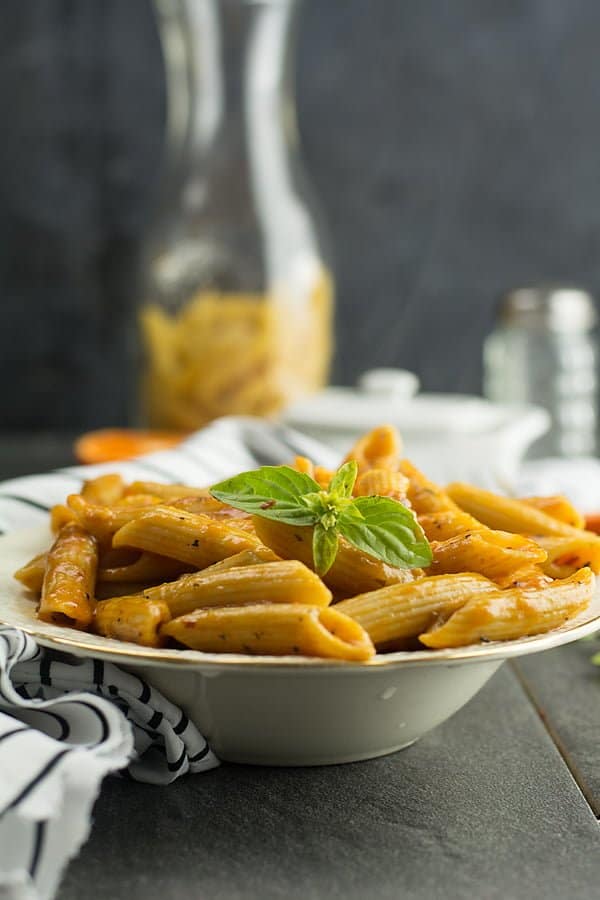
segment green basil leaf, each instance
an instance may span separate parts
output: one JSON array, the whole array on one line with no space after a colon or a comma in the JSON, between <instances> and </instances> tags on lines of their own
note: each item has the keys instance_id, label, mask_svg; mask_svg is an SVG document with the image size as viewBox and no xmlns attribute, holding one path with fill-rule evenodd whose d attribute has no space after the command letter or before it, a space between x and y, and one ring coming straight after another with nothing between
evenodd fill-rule
<instances>
[{"instance_id":1,"label":"green basil leaf","mask_svg":"<svg viewBox=\"0 0 600 900\"><path fill-rule=\"evenodd\" d=\"M333 477L329 485L328 490L331 494L346 498L351 497L358 472L358 465L355 460L351 460L340 467Z\"/></svg>"},{"instance_id":2,"label":"green basil leaf","mask_svg":"<svg viewBox=\"0 0 600 900\"><path fill-rule=\"evenodd\" d=\"M301 473L287 466L264 466L257 469L237 475L212 486L210 493L219 500L233 507L262 517L296 525L311 525L317 521L318 515L302 501L303 495L320 491L319 485L305 473Z\"/></svg>"},{"instance_id":3,"label":"green basil leaf","mask_svg":"<svg viewBox=\"0 0 600 900\"><path fill-rule=\"evenodd\" d=\"M317 574L324 575L331 567L336 558L339 540L337 530L323 527L320 522L314 526L312 547L314 568Z\"/></svg>"},{"instance_id":4,"label":"green basil leaf","mask_svg":"<svg viewBox=\"0 0 600 900\"><path fill-rule=\"evenodd\" d=\"M356 547L390 565L401 568L425 567L431 564L432 552L427 540L413 513L399 502L390 498L372 496L355 498L353 505L363 515L363 521L358 521L344 511L340 514L338 527L341 534Z\"/></svg>"}]
</instances>

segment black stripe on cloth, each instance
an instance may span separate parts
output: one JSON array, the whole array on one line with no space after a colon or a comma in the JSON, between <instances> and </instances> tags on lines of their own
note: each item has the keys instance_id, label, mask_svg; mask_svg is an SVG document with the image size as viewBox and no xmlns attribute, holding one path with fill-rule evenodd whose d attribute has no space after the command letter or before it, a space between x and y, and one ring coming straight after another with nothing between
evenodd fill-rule
<instances>
[{"instance_id":1,"label":"black stripe on cloth","mask_svg":"<svg viewBox=\"0 0 600 900\"><path fill-rule=\"evenodd\" d=\"M0 735L0 742L1 742L20 732L26 732L29 730L26 726L22 726L11 730Z\"/></svg>"},{"instance_id":2,"label":"black stripe on cloth","mask_svg":"<svg viewBox=\"0 0 600 900\"><path fill-rule=\"evenodd\" d=\"M131 461L132 465L146 470L152 473L160 475L162 477L167 477L171 483L177 482L177 478L173 473L162 467L153 463L151 463L141 459L136 459Z\"/></svg>"},{"instance_id":3,"label":"black stripe on cloth","mask_svg":"<svg viewBox=\"0 0 600 900\"><path fill-rule=\"evenodd\" d=\"M187 755L185 747L180 756L176 761L172 762L167 762L167 767L169 771L173 772L178 770L183 764Z\"/></svg>"},{"instance_id":4,"label":"black stripe on cloth","mask_svg":"<svg viewBox=\"0 0 600 900\"><path fill-rule=\"evenodd\" d=\"M0 814L14 808L28 796L31 792L56 766L65 755L70 752L69 748L65 748L54 755L38 773L32 780L28 782L15 798L2 810L0 808Z\"/></svg>"},{"instance_id":5,"label":"black stripe on cloth","mask_svg":"<svg viewBox=\"0 0 600 900\"><path fill-rule=\"evenodd\" d=\"M99 686L103 685L104 679L104 661L97 659L93 659L93 683Z\"/></svg>"},{"instance_id":6,"label":"black stripe on cloth","mask_svg":"<svg viewBox=\"0 0 600 900\"><path fill-rule=\"evenodd\" d=\"M127 708L122 710L126 718L131 724L134 729L139 731L151 738L151 740L155 742L164 739L160 732L148 730L135 719L128 714L131 711ZM161 745L156 745L154 749L159 749L166 753L165 748Z\"/></svg>"},{"instance_id":7,"label":"black stripe on cloth","mask_svg":"<svg viewBox=\"0 0 600 900\"><path fill-rule=\"evenodd\" d=\"M101 737L94 746L97 746L102 743L107 739L109 732L109 724L103 712L98 708L92 704L79 699L73 702L77 704L82 705L92 710L100 721L102 726L102 732Z\"/></svg>"},{"instance_id":8,"label":"black stripe on cloth","mask_svg":"<svg viewBox=\"0 0 600 900\"><path fill-rule=\"evenodd\" d=\"M183 711L179 722L174 726L173 730L175 734L181 734L187 727L189 723L189 719Z\"/></svg>"},{"instance_id":9,"label":"black stripe on cloth","mask_svg":"<svg viewBox=\"0 0 600 900\"><path fill-rule=\"evenodd\" d=\"M145 724L148 729L155 731L161 723L163 719L163 714L158 710L154 712L154 713L148 722Z\"/></svg>"},{"instance_id":10,"label":"black stripe on cloth","mask_svg":"<svg viewBox=\"0 0 600 900\"><path fill-rule=\"evenodd\" d=\"M188 758L190 763L199 761L207 756L210 750L208 743L207 743L202 750L192 756Z\"/></svg>"},{"instance_id":11,"label":"black stripe on cloth","mask_svg":"<svg viewBox=\"0 0 600 900\"><path fill-rule=\"evenodd\" d=\"M50 674L51 660L49 656L44 656L41 661L39 669L40 681L42 685L50 686L52 682Z\"/></svg>"},{"instance_id":12,"label":"black stripe on cloth","mask_svg":"<svg viewBox=\"0 0 600 900\"><path fill-rule=\"evenodd\" d=\"M55 739L59 741L62 741L67 739L70 733L70 725L66 718L57 713L44 709L34 708L35 714L44 714L54 719L60 725L61 732Z\"/></svg>"},{"instance_id":13,"label":"black stripe on cloth","mask_svg":"<svg viewBox=\"0 0 600 900\"><path fill-rule=\"evenodd\" d=\"M38 821L36 826L33 849L29 869L29 873L32 879L34 879L41 856L45 837L46 823L45 821Z\"/></svg>"},{"instance_id":14,"label":"black stripe on cloth","mask_svg":"<svg viewBox=\"0 0 600 900\"><path fill-rule=\"evenodd\" d=\"M0 493L0 499L7 499L21 503L44 512L49 512L51 507L38 501L29 498L14 494L6 493Z\"/></svg>"},{"instance_id":15,"label":"black stripe on cloth","mask_svg":"<svg viewBox=\"0 0 600 900\"><path fill-rule=\"evenodd\" d=\"M6 635L1 632L0 633L0 637L5 645L7 649L7 653L10 657L11 653L11 643Z\"/></svg>"},{"instance_id":16,"label":"black stripe on cloth","mask_svg":"<svg viewBox=\"0 0 600 900\"><path fill-rule=\"evenodd\" d=\"M147 703L150 699L151 695L151 691L149 686L146 682L142 682L142 691L139 697L139 701L143 703Z\"/></svg>"}]
</instances>

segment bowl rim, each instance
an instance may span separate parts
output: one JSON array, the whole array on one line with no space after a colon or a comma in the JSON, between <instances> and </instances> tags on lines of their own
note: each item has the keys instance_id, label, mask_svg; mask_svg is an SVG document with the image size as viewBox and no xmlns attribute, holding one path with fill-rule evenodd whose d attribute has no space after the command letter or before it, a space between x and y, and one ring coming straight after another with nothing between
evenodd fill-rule
<instances>
[{"instance_id":1,"label":"bowl rim","mask_svg":"<svg viewBox=\"0 0 600 900\"><path fill-rule=\"evenodd\" d=\"M600 631L600 608L590 619L580 620L590 608L569 624L545 633L512 640L435 650L400 651L377 655L365 662L292 656L266 656L226 653L217 654L171 648L152 648L95 636L89 641L77 640L77 632L71 637L36 628L35 624L16 624L6 620L0 609L0 623L23 630L43 646L81 656L104 659L127 665L152 665L201 669L222 669L239 668L264 672L273 669L282 669L303 672L333 669L340 671L356 671L391 669L402 667L463 664L503 660L559 647ZM48 624L47 629L67 630ZM596 597L595 606L600 607L600 597Z\"/></svg>"}]
</instances>

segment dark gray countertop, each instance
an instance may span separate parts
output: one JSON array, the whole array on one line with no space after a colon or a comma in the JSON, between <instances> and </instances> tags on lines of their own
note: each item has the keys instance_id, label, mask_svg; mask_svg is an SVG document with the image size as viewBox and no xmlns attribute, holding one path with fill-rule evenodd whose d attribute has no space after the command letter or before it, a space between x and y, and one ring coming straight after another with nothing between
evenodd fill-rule
<instances>
[{"instance_id":1,"label":"dark gray countertop","mask_svg":"<svg viewBox=\"0 0 600 900\"><path fill-rule=\"evenodd\" d=\"M154 787L108 778L96 804L91 837L69 868L59 894L60 900L197 900L239 900L367 898L530 900L553 898L594 898L600 896L600 834L594 812L600 809L600 676L588 662L596 644L582 642L503 666L482 691L453 718L407 750L377 760L336 767L274 769L227 765L205 774L185 778L168 787ZM43 458L55 465L69 463L69 439L50 436L0 438L0 478L37 468Z\"/></svg>"}]
</instances>

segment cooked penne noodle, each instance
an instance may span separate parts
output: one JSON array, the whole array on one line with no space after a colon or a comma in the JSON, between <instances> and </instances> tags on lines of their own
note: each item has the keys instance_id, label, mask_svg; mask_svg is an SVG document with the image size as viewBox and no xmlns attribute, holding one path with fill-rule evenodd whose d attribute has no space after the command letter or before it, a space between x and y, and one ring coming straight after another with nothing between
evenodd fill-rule
<instances>
[{"instance_id":1,"label":"cooked penne noodle","mask_svg":"<svg viewBox=\"0 0 600 900\"><path fill-rule=\"evenodd\" d=\"M142 552L135 561L124 565L109 567L99 566L97 577L98 582L145 582L170 581L191 570L190 566L178 560L148 552Z\"/></svg>"},{"instance_id":2,"label":"cooked penne noodle","mask_svg":"<svg viewBox=\"0 0 600 900\"><path fill-rule=\"evenodd\" d=\"M600 571L600 541L588 532L583 532L584 537L543 536L536 538L537 543L547 552L547 560L542 567L545 573L554 578L565 578L582 568L588 566L596 573ZM585 535L590 535L586 539Z\"/></svg>"},{"instance_id":3,"label":"cooked penne noodle","mask_svg":"<svg viewBox=\"0 0 600 900\"><path fill-rule=\"evenodd\" d=\"M399 466L402 443L399 434L393 426L383 425L372 430L359 439L347 455L344 461L354 460L358 463L359 473L373 469L382 469L397 470Z\"/></svg>"},{"instance_id":4,"label":"cooked penne noodle","mask_svg":"<svg viewBox=\"0 0 600 900\"><path fill-rule=\"evenodd\" d=\"M215 571L214 567L195 573L183 576L176 581L144 590L144 596L150 600L159 599L167 604L173 617L181 616L199 608L254 605L270 603L296 603L313 606L328 606L331 601L331 593L317 575L296 559L238 567L221 568Z\"/></svg>"},{"instance_id":5,"label":"cooked penne noodle","mask_svg":"<svg viewBox=\"0 0 600 900\"><path fill-rule=\"evenodd\" d=\"M95 632L106 637L152 647L161 646L165 642L160 633L161 626L170 620L170 614L168 606L160 600L149 600L142 596L122 596L101 601L95 604L92 627Z\"/></svg>"},{"instance_id":6,"label":"cooked penne noodle","mask_svg":"<svg viewBox=\"0 0 600 900\"><path fill-rule=\"evenodd\" d=\"M142 595L143 592L154 585L146 582L98 582L96 586L96 601L111 599L124 596L135 596Z\"/></svg>"},{"instance_id":7,"label":"cooked penne noodle","mask_svg":"<svg viewBox=\"0 0 600 900\"><path fill-rule=\"evenodd\" d=\"M444 541L469 532L482 531L485 527L471 516L459 509L454 508L417 516L418 520L429 541Z\"/></svg>"},{"instance_id":8,"label":"cooked penne noodle","mask_svg":"<svg viewBox=\"0 0 600 900\"><path fill-rule=\"evenodd\" d=\"M48 554L45 552L37 555L14 573L14 578L19 581L29 590L39 594L42 588Z\"/></svg>"},{"instance_id":9,"label":"cooked penne noodle","mask_svg":"<svg viewBox=\"0 0 600 900\"><path fill-rule=\"evenodd\" d=\"M256 548L245 550L217 562L204 569L203 573L220 571L230 568L261 564L262 563L280 561L280 558L269 548L259 544Z\"/></svg>"},{"instance_id":10,"label":"cooked penne noodle","mask_svg":"<svg viewBox=\"0 0 600 900\"><path fill-rule=\"evenodd\" d=\"M205 515L244 530L255 531L250 514L226 505L212 497L205 498L201 497L184 497L177 500L169 501L168 505L191 513Z\"/></svg>"},{"instance_id":11,"label":"cooked penne noodle","mask_svg":"<svg viewBox=\"0 0 600 900\"><path fill-rule=\"evenodd\" d=\"M400 472L377 468L373 468L359 475L355 484L354 491L354 496L368 496L372 495L387 496L400 501L406 500L409 481L407 477Z\"/></svg>"},{"instance_id":12,"label":"cooked penne noodle","mask_svg":"<svg viewBox=\"0 0 600 900\"><path fill-rule=\"evenodd\" d=\"M38 615L42 620L59 624L68 624L81 629L88 627L92 619L93 602L98 555L98 549L96 539L76 524L70 523L63 527L48 554Z\"/></svg>"},{"instance_id":13,"label":"cooked penne noodle","mask_svg":"<svg viewBox=\"0 0 600 900\"><path fill-rule=\"evenodd\" d=\"M431 575L470 572L479 573L493 580L504 578L509 574L528 565L543 563L547 556L546 551L537 543L519 535L485 529L485 531L468 532L441 542L432 541L433 561L427 572Z\"/></svg>"},{"instance_id":14,"label":"cooked penne noodle","mask_svg":"<svg viewBox=\"0 0 600 900\"><path fill-rule=\"evenodd\" d=\"M190 514L183 510L165 506L159 506L150 509L124 526L113 537L113 547L135 547L175 559L201 568L245 550L253 550L260 546L258 538L203 515Z\"/></svg>"},{"instance_id":15,"label":"cooked penne noodle","mask_svg":"<svg viewBox=\"0 0 600 900\"><path fill-rule=\"evenodd\" d=\"M314 466L314 479L319 485L321 489L326 489L329 485L335 473L331 470L325 467L318 465Z\"/></svg>"},{"instance_id":16,"label":"cooked penne noodle","mask_svg":"<svg viewBox=\"0 0 600 900\"><path fill-rule=\"evenodd\" d=\"M102 505L112 505L118 502L123 495L125 486L122 477L117 474L106 474L84 482L81 492L81 496L86 500L91 503Z\"/></svg>"},{"instance_id":17,"label":"cooked penne noodle","mask_svg":"<svg viewBox=\"0 0 600 900\"><path fill-rule=\"evenodd\" d=\"M191 487L183 484L167 484L149 481L134 481L125 488L125 495L148 494L159 497L163 500L168 500L177 499L185 497L193 497L211 499L208 488Z\"/></svg>"},{"instance_id":18,"label":"cooked penne noodle","mask_svg":"<svg viewBox=\"0 0 600 900\"><path fill-rule=\"evenodd\" d=\"M585 518L570 502L567 498L561 495L554 495L552 496L542 497L536 496L520 498L521 502L538 510L573 527L580 529L585 529Z\"/></svg>"},{"instance_id":19,"label":"cooked penne noodle","mask_svg":"<svg viewBox=\"0 0 600 900\"><path fill-rule=\"evenodd\" d=\"M471 599L442 624L435 626L419 636L422 643L431 648L457 647L489 641L508 640L523 636L540 634L560 626L588 606L593 596L594 576L590 568L585 568L566 579L555 581L542 589L530 588L513 588L481 595Z\"/></svg>"},{"instance_id":20,"label":"cooked penne noodle","mask_svg":"<svg viewBox=\"0 0 600 900\"><path fill-rule=\"evenodd\" d=\"M146 513L154 505L159 505L157 500L135 504L117 505L110 507L91 504L79 495L70 495L67 501L78 522L85 530L94 535L102 545L110 546L114 534L126 524Z\"/></svg>"},{"instance_id":21,"label":"cooked penne noodle","mask_svg":"<svg viewBox=\"0 0 600 900\"><path fill-rule=\"evenodd\" d=\"M506 497L469 485L458 482L448 485L447 492L460 507L490 528L523 534L540 535L588 536L600 542L600 537L576 528L533 507L522 501Z\"/></svg>"},{"instance_id":22,"label":"cooked penne noodle","mask_svg":"<svg viewBox=\"0 0 600 900\"><path fill-rule=\"evenodd\" d=\"M313 462L309 459L305 457L301 456L296 456L292 465L293 468L300 472L308 475L314 478L314 466Z\"/></svg>"},{"instance_id":23,"label":"cooked penne noodle","mask_svg":"<svg viewBox=\"0 0 600 900\"><path fill-rule=\"evenodd\" d=\"M533 587L540 588L544 587L552 583L552 578L546 574L541 566L535 565L529 565L508 574L503 578L496 579L496 583L499 588Z\"/></svg>"},{"instance_id":24,"label":"cooked penne noodle","mask_svg":"<svg viewBox=\"0 0 600 900\"><path fill-rule=\"evenodd\" d=\"M421 578L409 584L396 584L371 592L362 594L340 602L334 607L357 621L363 626L376 646L417 636L427 629L439 618L447 615L464 605L470 598L498 590L496 585L485 577L475 574L464 573Z\"/></svg>"},{"instance_id":25,"label":"cooked penne noodle","mask_svg":"<svg viewBox=\"0 0 600 900\"><path fill-rule=\"evenodd\" d=\"M63 504L55 504L50 511L50 523L51 531L55 534L57 534L65 524L76 521L76 517L72 510Z\"/></svg>"},{"instance_id":26,"label":"cooked penne noodle","mask_svg":"<svg viewBox=\"0 0 600 900\"><path fill-rule=\"evenodd\" d=\"M280 604L214 609L199 609L187 615L172 620L160 628L162 635L172 638L187 647L206 652L221 652L269 655L296 655L362 661L370 659L375 651L369 636L358 623L335 608L305 606L297 604Z\"/></svg>"},{"instance_id":27,"label":"cooked penne noodle","mask_svg":"<svg viewBox=\"0 0 600 900\"><path fill-rule=\"evenodd\" d=\"M408 478L407 495L412 507L419 516L442 512L451 510L458 511L458 507L450 498L445 490L430 480L407 459L402 459L399 464L399 471Z\"/></svg>"},{"instance_id":28,"label":"cooked penne noodle","mask_svg":"<svg viewBox=\"0 0 600 900\"><path fill-rule=\"evenodd\" d=\"M337 557L329 570L323 577L323 581L333 590L348 594L353 594L377 589L391 583L413 581L416 570L404 570L393 568L357 549L342 538L339 547ZM314 567L312 548L312 527L302 526L294 526L254 516L254 526L259 539L279 556L286 559L299 559L310 568Z\"/></svg>"}]
</instances>

